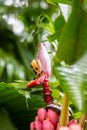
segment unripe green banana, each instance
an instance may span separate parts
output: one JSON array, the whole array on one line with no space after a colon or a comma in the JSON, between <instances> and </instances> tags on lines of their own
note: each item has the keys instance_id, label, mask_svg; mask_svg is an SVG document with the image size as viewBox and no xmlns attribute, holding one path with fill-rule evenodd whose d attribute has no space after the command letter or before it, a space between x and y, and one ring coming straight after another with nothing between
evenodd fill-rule
<instances>
[{"instance_id":1,"label":"unripe green banana","mask_svg":"<svg viewBox=\"0 0 87 130\"><path fill-rule=\"evenodd\" d=\"M58 48L55 59L55 63L56 61L57 63L61 61L65 61L67 65L68 64L72 64L74 62L76 53L76 51L75 53L78 39L78 31L80 23L80 21L82 16L81 11L81 1L79 0L73 0L72 9L72 11L67 23L65 26L64 30L60 38L60 39L59 43Z\"/></svg>"}]
</instances>

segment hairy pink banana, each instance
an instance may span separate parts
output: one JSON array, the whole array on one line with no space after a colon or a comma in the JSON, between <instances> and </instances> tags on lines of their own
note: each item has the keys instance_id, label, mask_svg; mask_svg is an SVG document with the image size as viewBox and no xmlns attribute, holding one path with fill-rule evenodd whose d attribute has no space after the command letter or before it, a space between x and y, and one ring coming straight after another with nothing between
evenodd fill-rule
<instances>
[{"instance_id":1,"label":"hairy pink banana","mask_svg":"<svg viewBox=\"0 0 87 130\"><path fill-rule=\"evenodd\" d=\"M43 123L43 129L41 130L55 130L55 129L52 123L48 120L44 120Z\"/></svg>"},{"instance_id":2,"label":"hairy pink banana","mask_svg":"<svg viewBox=\"0 0 87 130\"><path fill-rule=\"evenodd\" d=\"M43 108L39 108L37 114L39 118L39 119L42 123L45 118L46 120L46 110Z\"/></svg>"},{"instance_id":3,"label":"hairy pink banana","mask_svg":"<svg viewBox=\"0 0 87 130\"><path fill-rule=\"evenodd\" d=\"M35 121L40 121L38 116L36 116L35 119Z\"/></svg>"},{"instance_id":4,"label":"hairy pink banana","mask_svg":"<svg viewBox=\"0 0 87 130\"><path fill-rule=\"evenodd\" d=\"M78 124L78 121L75 119L71 119L73 120L69 121L67 125L68 127L73 124L74 126L74 124Z\"/></svg>"},{"instance_id":5,"label":"hairy pink banana","mask_svg":"<svg viewBox=\"0 0 87 130\"><path fill-rule=\"evenodd\" d=\"M81 126L78 124L72 124L71 126L70 124L69 130L82 130Z\"/></svg>"},{"instance_id":6,"label":"hairy pink banana","mask_svg":"<svg viewBox=\"0 0 87 130\"><path fill-rule=\"evenodd\" d=\"M35 127L34 122L31 122L30 125L30 130L34 130Z\"/></svg>"},{"instance_id":7,"label":"hairy pink banana","mask_svg":"<svg viewBox=\"0 0 87 130\"><path fill-rule=\"evenodd\" d=\"M55 111L49 108L47 112L47 117L51 122L54 126L56 129L58 121L59 116L58 118L58 113Z\"/></svg>"},{"instance_id":8,"label":"hairy pink banana","mask_svg":"<svg viewBox=\"0 0 87 130\"><path fill-rule=\"evenodd\" d=\"M59 127L61 128L57 129L58 130L71 130L67 127Z\"/></svg>"},{"instance_id":9,"label":"hairy pink banana","mask_svg":"<svg viewBox=\"0 0 87 130\"><path fill-rule=\"evenodd\" d=\"M30 130L42 130L42 123L39 121L34 121L36 122L31 122L30 125Z\"/></svg>"}]
</instances>

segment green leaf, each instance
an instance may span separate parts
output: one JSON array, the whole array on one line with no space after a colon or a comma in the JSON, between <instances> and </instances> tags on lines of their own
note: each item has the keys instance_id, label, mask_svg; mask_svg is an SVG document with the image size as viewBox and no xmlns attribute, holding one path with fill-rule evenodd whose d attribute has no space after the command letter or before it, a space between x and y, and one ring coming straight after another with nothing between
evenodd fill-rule
<instances>
[{"instance_id":1,"label":"green leaf","mask_svg":"<svg viewBox=\"0 0 87 130\"><path fill-rule=\"evenodd\" d=\"M3 130L18 130L9 116L6 110L2 108L0 110L0 129Z\"/></svg>"},{"instance_id":2,"label":"green leaf","mask_svg":"<svg viewBox=\"0 0 87 130\"><path fill-rule=\"evenodd\" d=\"M44 15L39 17L38 19L38 23L37 24L38 28L42 28L46 30L51 33L54 33L55 31L52 19L47 15L45 13Z\"/></svg>"},{"instance_id":3,"label":"green leaf","mask_svg":"<svg viewBox=\"0 0 87 130\"><path fill-rule=\"evenodd\" d=\"M45 0L49 3L55 5L59 3L67 4L71 4L71 0Z\"/></svg>"},{"instance_id":4,"label":"green leaf","mask_svg":"<svg viewBox=\"0 0 87 130\"><path fill-rule=\"evenodd\" d=\"M72 64L76 61L84 54L87 49L87 28L86 30L87 24L87 13L82 10L80 0L78 1L73 1L73 5L71 14L65 27L62 34L61 34L59 42L58 48L55 59L57 63L61 61L63 61L67 64Z\"/></svg>"},{"instance_id":5,"label":"green leaf","mask_svg":"<svg viewBox=\"0 0 87 130\"><path fill-rule=\"evenodd\" d=\"M65 66L57 67L56 65L55 70L56 70L55 73L60 82L61 85L64 91L72 102L78 109L84 113L86 113L87 115L87 53L85 53L81 59L73 65L69 67L70 66Z\"/></svg>"},{"instance_id":6,"label":"green leaf","mask_svg":"<svg viewBox=\"0 0 87 130\"><path fill-rule=\"evenodd\" d=\"M55 40L58 40L59 42L59 39L61 35L61 34L63 31L63 29L66 23L64 18L61 12L60 14L56 19L54 22L55 33L53 33L53 34L48 36L48 40L51 42Z\"/></svg>"},{"instance_id":7,"label":"green leaf","mask_svg":"<svg viewBox=\"0 0 87 130\"><path fill-rule=\"evenodd\" d=\"M40 107L44 107L45 103L44 104L43 98L40 97L40 93L39 96L32 94L31 94L29 99L29 95L27 91L26 90L26 82L22 82L20 83L15 84L11 83L13 84L0 83L0 107L1 107L5 106L4 107L8 112L16 125L17 126L19 130L25 130L23 129L29 130L29 123L34 120L34 118L36 114L38 108ZM23 90L22 91L22 92L19 91ZM24 88L25 90L22 89ZM21 124L23 125L20 125Z\"/></svg>"},{"instance_id":8,"label":"green leaf","mask_svg":"<svg viewBox=\"0 0 87 130\"><path fill-rule=\"evenodd\" d=\"M87 31L86 26L87 28L87 21L86 23L87 19L87 12L86 12L82 10L81 14L82 12L81 16L82 14L82 16L81 20L79 24L80 24L79 27L78 34L77 32L78 37L77 35L77 40L75 52L75 59L76 61L86 53L87 49L87 37L86 39L87 35Z\"/></svg>"},{"instance_id":9,"label":"green leaf","mask_svg":"<svg viewBox=\"0 0 87 130\"><path fill-rule=\"evenodd\" d=\"M66 4L72 4L72 1L70 0L46 0L47 2L51 4L56 5L59 3ZM87 4L87 0L84 0L84 4Z\"/></svg>"},{"instance_id":10,"label":"green leaf","mask_svg":"<svg viewBox=\"0 0 87 130\"><path fill-rule=\"evenodd\" d=\"M87 4L87 0L84 0L84 3Z\"/></svg>"},{"instance_id":11,"label":"green leaf","mask_svg":"<svg viewBox=\"0 0 87 130\"><path fill-rule=\"evenodd\" d=\"M56 19L54 22L55 31L58 30L59 30L64 27L66 22L64 18L64 17L60 11L60 14Z\"/></svg>"},{"instance_id":12,"label":"green leaf","mask_svg":"<svg viewBox=\"0 0 87 130\"><path fill-rule=\"evenodd\" d=\"M52 89L52 96L59 104L60 102L62 98L62 97L59 90L57 89Z\"/></svg>"},{"instance_id":13,"label":"green leaf","mask_svg":"<svg viewBox=\"0 0 87 130\"><path fill-rule=\"evenodd\" d=\"M81 112L77 112L74 114L74 118L79 119L80 119L82 113Z\"/></svg>"}]
</instances>

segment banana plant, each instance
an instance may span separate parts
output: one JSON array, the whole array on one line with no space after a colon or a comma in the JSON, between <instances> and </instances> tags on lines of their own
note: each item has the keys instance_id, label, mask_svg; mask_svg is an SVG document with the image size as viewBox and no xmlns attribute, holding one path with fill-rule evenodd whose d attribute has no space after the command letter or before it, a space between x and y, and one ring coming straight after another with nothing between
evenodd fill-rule
<instances>
[{"instance_id":1,"label":"banana plant","mask_svg":"<svg viewBox=\"0 0 87 130\"><path fill-rule=\"evenodd\" d=\"M60 98L60 93L66 94L66 100L68 97L68 105L70 104L72 108L76 111L80 112L80 116L78 118L82 117L79 122L82 127L86 118L87 112L87 72L87 28L87 11L85 7L87 0L83 1L79 0L78 1L74 0L47 0L48 4L47 8L41 8L43 3L36 1L29 2L31 6L27 7L19 8L14 7L14 5L10 6L3 5L1 0L0 3L0 12L3 17L0 18L1 23L0 30L0 81L10 82L20 78L26 80L30 80L34 78L34 75L31 68L29 67L32 59L34 59L38 44L41 41L46 41L42 38L44 33L48 32L47 35L48 40L52 44L48 43L51 47L51 54L56 50L55 45L57 48L56 54L54 58L52 56L52 76L54 76L50 78L49 84L51 85L52 94L54 99L57 98L57 103L62 102ZM17 81L16 83L0 83L0 116L5 117L2 121L0 128L2 129L6 128L8 123L10 129L29 129L29 123L33 120L37 112L38 108L46 106L43 99L43 91L41 87L37 88L33 88L29 90L27 88L27 81L20 81L22 82ZM7 24L5 20L3 22L4 13L7 15L12 14L24 23L24 33L19 36L15 35L11 27ZM59 3L68 4L71 6L71 14L66 22L64 18L60 9L58 5ZM32 36L34 38L30 41L28 36ZM52 19L56 12L56 19ZM24 39L21 43L20 41ZM1 125L5 123L6 125ZM37 4L37 8L35 8L36 6ZM86 130L86 123L85 128ZM56 42L54 42L57 41L57 45ZM39 4L39 9L38 7ZM20 13L20 18L19 16Z\"/></svg>"}]
</instances>

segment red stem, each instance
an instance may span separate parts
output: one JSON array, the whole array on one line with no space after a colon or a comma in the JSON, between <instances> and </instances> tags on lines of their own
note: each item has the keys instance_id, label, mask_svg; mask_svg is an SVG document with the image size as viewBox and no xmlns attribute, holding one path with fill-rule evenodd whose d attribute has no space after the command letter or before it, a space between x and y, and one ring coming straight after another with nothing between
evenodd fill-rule
<instances>
[{"instance_id":1,"label":"red stem","mask_svg":"<svg viewBox=\"0 0 87 130\"><path fill-rule=\"evenodd\" d=\"M43 84L42 83L43 86L44 94L46 105L51 104L52 103L52 99L50 87L48 83L48 79L46 78L45 77Z\"/></svg>"}]
</instances>

